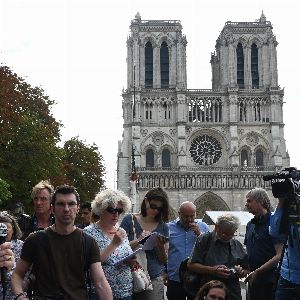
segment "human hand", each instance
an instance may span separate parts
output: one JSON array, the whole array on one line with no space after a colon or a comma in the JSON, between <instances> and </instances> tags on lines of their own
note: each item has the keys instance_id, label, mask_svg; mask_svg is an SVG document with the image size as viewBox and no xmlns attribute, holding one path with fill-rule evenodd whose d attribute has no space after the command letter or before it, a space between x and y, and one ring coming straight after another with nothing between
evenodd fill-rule
<instances>
[{"instance_id":1,"label":"human hand","mask_svg":"<svg viewBox=\"0 0 300 300\"><path fill-rule=\"evenodd\" d=\"M116 232L111 242L111 243L117 247L120 245L127 235L126 236L126 232L123 228L119 228Z\"/></svg>"},{"instance_id":2,"label":"human hand","mask_svg":"<svg viewBox=\"0 0 300 300\"><path fill-rule=\"evenodd\" d=\"M190 223L189 225L189 229L193 231L197 237L198 236L201 234L201 230L200 229L196 223Z\"/></svg>"},{"instance_id":3,"label":"human hand","mask_svg":"<svg viewBox=\"0 0 300 300\"><path fill-rule=\"evenodd\" d=\"M4 267L10 270L15 266L15 258L14 254L10 248L11 248L11 244L10 242L6 242L1 245L0 246L0 267Z\"/></svg>"},{"instance_id":4,"label":"human hand","mask_svg":"<svg viewBox=\"0 0 300 300\"><path fill-rule=\"evenodd\" d=\"M142 239L151 234L151 232L149 231L143 230L141 234L138 239L138 241L142 240Z\"/></svg>"},{"instance_id":5,"label":"human hand","mask_svg":"<svg viewBox=\"0 0 300 300\"><path fill-rule=\"evenodd\" d=\"M234 268L235 270L235 274L240 278L244 278L242 277L248 276L246 275L250 272L247 270L243 269L240 265L236 265Z\"/></svg>"},{"instance_id":6,"label":"human hand","mask_svg":"<svg viewBox=\"0 0 300 300\"><path fill-rule=\"evenodd\" d=\"M246 276L245 282L249 282L250 285L254 282L256 281L258 275L258 271L256 270L251 272L250 272L247 277Z\"/></svg>"},{"instance_id":7,"label":"human hand","mask_svg":"<svg viewBox=\"0 0 300 300\"><path fill-rule=\"evenodd\" d=\"M214 274L219 277L224 278L228 278L232 276L232 274L230 270L227 266L223 265L216 265L214 268Z\"/></svg>"}]
</instances>

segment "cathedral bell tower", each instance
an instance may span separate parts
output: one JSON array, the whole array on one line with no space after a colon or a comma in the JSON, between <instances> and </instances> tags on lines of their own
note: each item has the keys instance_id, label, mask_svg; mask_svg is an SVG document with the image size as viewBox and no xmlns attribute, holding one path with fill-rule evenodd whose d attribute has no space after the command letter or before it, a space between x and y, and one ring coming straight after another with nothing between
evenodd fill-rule
<instances>
[{"instance_id":1,"label":"cathedral bell tower","mask_svg":"<svg viewBox=\"0 0 300 300\"><path fill-rule=\"evenodd\" d=\"M284 92L278 84L276 47L277 43L270 23L263 14L254 22L226 22L216 42L215 51L211 56L212 76L212 89L188 89L186 70L186 39L182 32L181 22L177 20L142 20L138 13L131 22L130 28L131 32L127 40L127 87L122 94L123 120L123 140L119 142L118 161L118 188L130 194L129 178L133 168L139 174L137 200L137 207L148 189L159 186L167 190L173 207L177 209L183 201L190 200L196 204L199 217L206 210L240 210L244 205L244 195L250 189L256 186L266 188L270 193L270 183L262 181L262 176L289 166L289 157L286 151L282 110Z\"/></svg>"}]
</instances>

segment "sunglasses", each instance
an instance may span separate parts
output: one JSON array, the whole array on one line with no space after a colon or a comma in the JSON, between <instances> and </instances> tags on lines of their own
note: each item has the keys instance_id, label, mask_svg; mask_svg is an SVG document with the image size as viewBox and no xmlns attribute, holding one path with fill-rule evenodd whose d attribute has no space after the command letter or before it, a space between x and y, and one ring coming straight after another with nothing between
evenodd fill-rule
<instances>
[{"instance_id":1,"label":"sunglasses","mask_svg":"<svg viewBox=\"0 0 300 300\"><path fill-rule=\"evenodd\" d=\"M156 204L149 202L149 206L151 209L161 211L162 210L162 206L157 206Z\"/></svg>"},{"instance_id":2,"label":"sunglasses","mask_svg":"<svg viewBox=\"0 0 300 300\"><path fill-rule=\"evenodd\" d=\"M106 210L108 213L113 214L114 214L118 213L119 215L123 213L124 209L123 211L123 208L119 208L107 207Z\"/></svg>"}]
</instances>

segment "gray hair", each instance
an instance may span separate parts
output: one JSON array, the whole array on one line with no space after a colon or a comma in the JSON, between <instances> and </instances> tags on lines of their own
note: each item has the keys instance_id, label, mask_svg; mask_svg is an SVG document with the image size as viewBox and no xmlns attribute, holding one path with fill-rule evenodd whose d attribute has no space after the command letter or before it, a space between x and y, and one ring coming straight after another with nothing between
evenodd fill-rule
<instances>
[{"instance_id":1,"label":"gray hair","mask_svg":"<svg viewBox=\"0 0 300 300\"><path fill-rule=\"evenodd\" d=\"M270 211L271 207L270 200L268 195L265 189L261 188L255 188L251 190L246 194L246 198L251 198L255 200L256 202L260 203L263 207L269 211Z\"/></svg>"},{"instance_id":2,"label":"gray hair","mask_svg":"<svg viewBox=\"0 0 300 300\"><path fill-rule=\"evenodd\" d=\"M131 202L129 198L125 194L125 193L119 190L105 189L96 195L95 199L93 200L91 204L92 208L92 211L95 215L100 216L107 207L111 206L115 208L120 202L122 204L124 212L129 212L131 209Z\"/></svg>"},{"instance_id":3,"label":"gray hair","mask_svg":"<svg viewBox=\"0 0 300 300\"><path fill-rule=\"evenodd\" d=\"M240 225L240 221L239 218L229 213L228 214L224 214L218 217L217 220L216 225L218 225L221 227L227 227L231 228L234 232L238 229Z\"/></svg>"}]
</instances>

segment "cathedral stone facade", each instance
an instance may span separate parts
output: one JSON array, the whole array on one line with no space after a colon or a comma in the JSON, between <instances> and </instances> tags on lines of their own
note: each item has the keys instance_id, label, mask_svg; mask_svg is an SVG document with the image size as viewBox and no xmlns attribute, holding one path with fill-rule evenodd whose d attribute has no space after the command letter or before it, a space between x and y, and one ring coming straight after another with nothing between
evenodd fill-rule
<instances>
[{"instance_id":1,"label":"cathedral stone facade","mask_svg":"<svg viewBox=\"0 0 300 300\"><path fill-rule=\"evenodd\" d=\"M272 26L263 14L254 22L226 22L216 42L215 51L211 56L212 78L212 89L187 89L186 53L187 39L182 33L181 21L175 20L142 20L138 13L130 24L131 33L127 40L127 88L122 92L123 122L123 139L119 142L118 157L118 188L130 195L134 186L129 181L132 171L136 171L139 178L137 182L137 207L149 188L160 186L167 191L173 208L177 209L181 202L188 200L196 203L198 216L207 210L243 210L246 192L255 187L265 187L271 197L270 182L263 182L262 175L271 174L289 166L289 157L286 151L282 108L284 92L278 84L276 47L277 42L272 30Z\"/></svg>"}]
</instances>

